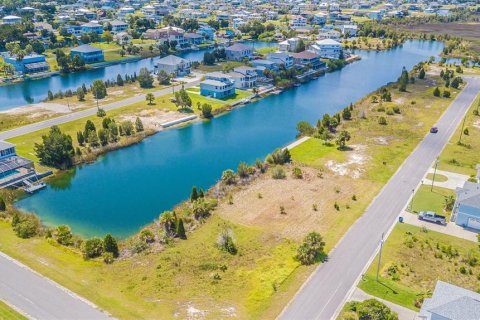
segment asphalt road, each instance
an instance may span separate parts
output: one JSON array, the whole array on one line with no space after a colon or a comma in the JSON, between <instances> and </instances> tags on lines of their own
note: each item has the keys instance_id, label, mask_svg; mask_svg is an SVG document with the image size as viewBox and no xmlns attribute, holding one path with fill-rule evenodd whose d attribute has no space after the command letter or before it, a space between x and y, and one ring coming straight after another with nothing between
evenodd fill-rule
<instances>
[{"instance_id":1,"label":"asphalt road","mask_svg":"<svg viewBox=\"0 0 480 320\"><path fill-rule=\"evenodd\" d=\"M98 309L92 304L81 298L50 280L41 276L18 262L0 253L0 298L24 313L30 318L41 320L68 320L72 319L79 320L102 320L113 319Z\"/></svg>"},{"instance_id":2,"label":"asphalt road","mask_svg":"<svg viewBox=\"0 0 480 320\"><path fill-rule=\"evenodd\" d=\"M84 110L49 119L44 121L39 122L24 126L6 131L0 132L0 140L4 140L29 133L48 128L54 125L58 125L79 119L91 116L96 114L97 110L96 108L90 108ZM99 106L106 111L126 106L141 101L145 101L145 95L140 95L108 104L104 105ZM171 87L153 92L156 97L171 93L173 89ZM199 84L202 80L196 80L184 84L184 88L188 88ZM181 86L180 84L175 87L177 91Z\"/></svg>"},{"instance_id":3,"label":"asphalt road","mask_svg":"<svg viewBox=\"0 0 480 320\"><path fill-rule=\"evenodd\" d=\"M361 275L365 267L378 248L382 234L388 231L410 199L412 192L417 186L463 119L466 112L480 90L480 77L465 77L468 82L467 86L455 99L436 125L439 129L438 134L428 134L414 151L405 161L401 167L388 182L363 214L352 226L329 255L328 261L318 267L279 317L280 319L311 320L326 320L333 319L343 304L352 287Z\"/></svg>"}]
</instances>

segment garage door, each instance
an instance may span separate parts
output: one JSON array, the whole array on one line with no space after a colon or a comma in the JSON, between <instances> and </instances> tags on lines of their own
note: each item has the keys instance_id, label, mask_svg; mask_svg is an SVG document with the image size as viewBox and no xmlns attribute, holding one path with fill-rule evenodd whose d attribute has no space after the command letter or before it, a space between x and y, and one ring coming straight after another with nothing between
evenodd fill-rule
<instances>
[{"instance_id":1,"label":"garage door","mask_svg":"<svg viewBox=\"0 0 480 320\"><path fill-rule=\"evenodd\" d=\"M467 226L470 228L472 228L480 230L480 220L474 219L473 218L469 218Z\"/></svg>"}]
</instances>

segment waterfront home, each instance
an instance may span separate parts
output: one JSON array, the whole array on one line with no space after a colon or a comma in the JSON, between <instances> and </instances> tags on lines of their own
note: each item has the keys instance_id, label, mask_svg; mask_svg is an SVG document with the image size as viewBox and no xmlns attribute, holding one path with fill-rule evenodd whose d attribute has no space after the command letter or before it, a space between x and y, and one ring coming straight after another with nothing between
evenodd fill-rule
<instances>
[{"instance_id":1,"label":"waterfront home","mask_svg":"<svg viewBox=\"0 0 480 320\"><path fill-rule=\"evenodd\" d=\"M148 29L144 32L143 37L146 39L154 40L158 40L168 41L168 32L157 29Z\"/></svg>"},{"instance_id":2,"label":"waterfront home","mask_svg":"<svg viewBox=\"0 0 480 320\"><path fill-rule=\"evenodd\" d=\"M201 25L197 31L197 33L202 35L208 40L214 40L215 36L215 29L207 25L203 25L202 27Z\"/></svg>"},{"instance_id":3,"label":"waterfront home","mask_svg":"<svg viewBox=\"0 0 480 320\"><path fill-rule=\"evenodd\" d=\"M81 57L86 64L95 63L104 61L104 54L102 49L91 46L87 44L86 44L79 46L72 49L70 53L70 57L72 58L77 55Z\"/></svg>"},{"instance_id":4,"label":"waterfront home","mask_svg":"<svg viewBox=\"0 0 480 320\"><path fill-rule=\"evenodd\" d=\"M15 69L16 72L24 74L30 74L34 73L45 72L49 70L49 66L45 59L45 56L33 53L29 55L24 56L21 60L18 60L16 56L5 56L4 59L5 62L12 65Z\"/></svg>"},{"instance_id":5,"label":"waterfront home","mask_svg":"<svg viewBox=\"0 0 480 320\"><path fill-rule=\"evenodd\" d=\"M99 24L94 22L90 22L81 25L82 33L92 33L102 34L104 30L102 25Z\"/></svg>"},{"instance_id":6,"label":"waterfront home","mask_svg":"<svg viewBox=\"0 0 480 320\"><path fill-rule=\"evenodd\" d=\"M349 37L356 37L358 29L358 26L356 25L343 25L341 29L342 30L342 34Z\"/></svg>"},{"instance_id":7,"label":"waterfront home","mask_svg":"<svg viewBox=\"0 0 480 320\"><path fill-rule=\"evenodd\" d=\"M235 67L232 72L228 72L227 74L230 78L234 80L235 88L242 89L247 89L252 88L256 86L257 77L257 73L256 69L251 67L245 66Z\"/></svg>"},{"instance_id":8,"label":"waterfront home","mask_svg":"<svg viewBox=\"0 0 480 320\"><path fill-rule=\"evenodd\" d=\"M327 19L327 14L323 13L315 13L313 17L313 23L314 23L318 25L324 25L326 23Z\"/></svg>"},{"instance_id":9,"label":"waterfront home","mask_svg":"<svg viewBox=\"0 0 480 320\"><path fill-rule=\"evenodd\" d=\"M116 33L125 31L128 29L128 25L126 22L118 20L114 20L110 22L110 24L112 27L112 33Z\"/></svg>"},{"instance_id":10,"label":"waterfront home","mask_svg":"<svg viewBox=\"0 0 480 320\"><path fill-rule=\"evenodd\" d=\"M196 33L185 33L184 36L185 39L188 44L193 45L203 44L205 38L204 37L203 35Z\"/></svg>"},{"instance_id":11,"label":"waterfront home","mask_svg":"<svg viewBox=\"0 0 480 320\"><path fill-rule=\"evenodd\" d=\"M258 75L262 76L265 69L272 71L277 71L279 68L279 63L278 63L274 61L263 59L255 59L257 60L252 60L251 63L256 69ZM292 59L292 64L293 62L293 57Z\"/></svg>"},{"instance_id":12,"label":"waterfront home","mask_svg":"<svg viewBox=\"0 0 480 320\"><path fill-rule=\"evenodd\" d=\"M300 38L296 37L292 37L294 38L290 38L284 41L279 43L279 49L280 51L289 52L294 52L297 48L300 42Z\"/></svg>"},{"instance_id":13,"label":"waterfront home","mask_svg":"<svg viewBox=\"0 0 480 320\"><path fill-rule=\"evenodd\" d=\"M125 32L121 32L115 33L113 37L116 42L120 45L125 45L131 43L133 38L132 37L131 35L124 31Z\"/></svg>"},{"instance_id":14,"label":"waterfront home","mask_svg":"<svg viewBox=\"0 0 480 320\"><path fill-rule=\"evenodd\" d=\"M175 76L184 76L190 74L191 64L189 60L185 59L173 55L169 55L163 58L162 58L157 61L156 68L157 72L164 71Z\"/></svg>"},{"instance_id":15,"label":"waterfront home","mask_svg":"<svg viewBox=\"0 0 480 320\"><path fill-rule=\"evenodd\" d=\"M235 95L235 81L225 74L220 72L213 72L211 73L207 73L205 76L206 79L200 83L200 93L202 96L206 96L215 98L220 99L224 99L229 97Z\"/></svg>"},{"instance_id":16,"label":"waterfront home","mask_svg":"<svg viewBox=\"0 0 480 320\"><path fill-rule=\"evenodd\" d=\"M307 22L305 18L299 15L295 15L290 17L290 27L293 29L306 28L307 26Z\"/></svg>"},{"instance_id":17,"label":"waterfront home","mask_svg":"<svg viewBox=\"0 0 480 320\"><path fill-rule=\"evenodd\" d=\"M36 176L36 173L34 169L34 164L31 160L21 157L16 154L16 149L15 145L4 141L0 141L0 189L5 188L17 183L20 183L25 180Z\"/></svg>"},{"instance_id":18,"label":"waterfront home","mask_svg":"<svg viewBox=\"0 0 480 320\"><path fill-rule=\"evenodd\" d=\"M21 23L22 19L21 17L15 16L13 15L9 15L2 18L3 25L4 24L16 24Z\"/></svg>"},{"instance_id":19,"label":"waterfront home","mask_svg":"<svg viewBox=\"0 0 480 320\"><path fill-rule=\"evenodd\" d=\"M327 30L319 32L318 36L318 40L331 39L337 41L339 41L341 37L341 33L339 31L333 30Z\"/></svg>"},{"instance_id":20,"label":"waterfront home","mask_svg":"<svg viewBox=\"0 0 480 320\"><path fill-rule=\"evenodd\" d=\"M339 59L342 53L342 47L341 43L331 39L325 39L323 40L317 41L315 44L311 46L311 50L317 54L322 58L335 59Z\"/></svg>"},{"instance_id":21,"label":"waterfront home","mask_svg":"<svg viewBox=\"0 0 480 320\"><path fill-rule=\"evenodd\" d=\"M274 53L269 53L267 56L267 60L277 63L279 65L283 64L286 69L288 69L292 67L294 62L291 54L283 52L276 52Z\"/></svg>"},{"instance_id":22,"label":"waterfront home","mask_svg":"<svg viewBox=\"0 0 480 320\"><path fill-rule=\"evenodd\" d=\"M253 52L252 47L244 45L244 44L237 43L225 49L226 56L226 59L230 61L242 61L245 59L250 60L252 56Z\"/></svg>"},{"instance_id":23,"label":"waterfront home","mask_svg":"<svg viewBox=\"0 0 480 320\"><path fill-rule=\"evenodd\" d=\"M480 319L480 294L442 281L437 281L433 294L430 298L425 298L417 318L423 320L461 320Z\"/></svg>"},{"instance_id":24,"label":"waterfront home","mask_svg":"<svg viewBox=\"0 0 480 320\"><path fill-rule=\"evenodd\" d=\"M480 184L466 181L463 188L456 188L456 201L453 208L452 213L452 221L455 221L456 224L460 226L480 230Z\"/></svg>"},{"instance_id":25,"label":"waterfront home","mask_svg":"<svg viewBox=\"0 0 480 320\"><path fill-rule=\"evenodd\" d=\"M311 69L315 70L319 70L320 69L325 68L326 64L320 60L320 55L317 54L311 51L301 51L303 52L296 53L292 53L294 64L299 66L308 67Z\"/></svg>"}]
</instances>

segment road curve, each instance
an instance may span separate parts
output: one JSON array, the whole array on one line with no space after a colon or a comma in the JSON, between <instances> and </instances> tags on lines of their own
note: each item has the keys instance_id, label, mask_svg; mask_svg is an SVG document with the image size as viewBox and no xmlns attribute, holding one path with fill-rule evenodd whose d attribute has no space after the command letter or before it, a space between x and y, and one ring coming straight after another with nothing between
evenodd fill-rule
<instances>
[{"instance_id":1,"label":"road curve","mask_svg":"<svg viewBox=\"0 0 480 320\"><path fill-rule=\"evenodd\" d=\"M5 301L26 315L28 318L42 320L109 320L114 319L97 308L96 306L59 285L35 272L24 265L0 252L0 299Z\"/></svg>"},{"instance_id":2,"label":"road curve","mask_svg":"<svg viewBox=\"0 0 480 320\"><path fill-rule=\"evenodd\" d=\"M96 107L80 111L49 119L44 121L38 122L28 125L6 131L0 132L0 140L4 140L23 135L50 127L54 125L58 125L94 115L98 112ZM136 96L101 106L100 107L106 111L115 109L129 105L141 101L145 101L145 95L138 95ZM156 97L168 94L174 90L171 87L153 92ZM199 84L202 80L196 80L183 84L184 88L188 88ZM176 88L180 87L179 83Z\"/></svg>"},{"instance_id":3,"label":"road curve","mask_svg":"<svg viewBox=\"0 0 480 320\"><path fill-rule=\"evenodd\" d=\"M459 124L478 93L480 88L480 77L465 77L467 85L451 104L436 124L440 131L436 134L428 134L388 182L359 219L354 223L332 251L327 262L319 266L283 311L279 318L283 320L326 320L333 319L343 304L350 290L354 285L378 247L382 234L388 231L402 210L408 202L413 190L419 183L428 169L447 143Z\"/></svg>"}]
</instances>

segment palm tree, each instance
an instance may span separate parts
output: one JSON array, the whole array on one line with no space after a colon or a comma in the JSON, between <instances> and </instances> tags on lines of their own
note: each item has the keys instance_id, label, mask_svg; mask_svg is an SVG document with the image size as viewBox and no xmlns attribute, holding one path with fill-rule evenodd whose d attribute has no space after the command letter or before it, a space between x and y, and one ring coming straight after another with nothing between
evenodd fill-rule
<instances>
[{"instance_id":1,"label":"palm tree","mask_svg":"<svg viewBox=\"0 0 480 320\"><path fill-rule=\"evenodd\" d=\"M162 213L160 217L160 221L164 226L164 228L167 234L172 235L174 232L177 218L176 217L175 213L171 211L166 211Z\"/></svg>"},{"instance_id":2,"label":"palm tree","mask_svg":"<svg viewBox=\"0 0 480 320\"><path fill-rule=\"evenodd\" d=\"M155 100L155 98L153 94L154 93L147 93L146 96L146 100L147 100L149 105L152 105L154 100Z\"/></svg>"}]
</instances>

